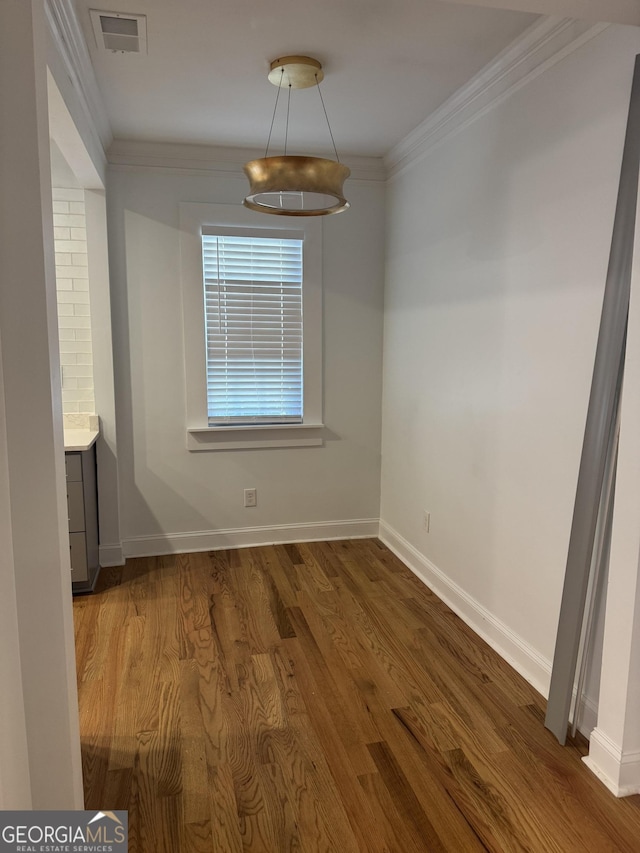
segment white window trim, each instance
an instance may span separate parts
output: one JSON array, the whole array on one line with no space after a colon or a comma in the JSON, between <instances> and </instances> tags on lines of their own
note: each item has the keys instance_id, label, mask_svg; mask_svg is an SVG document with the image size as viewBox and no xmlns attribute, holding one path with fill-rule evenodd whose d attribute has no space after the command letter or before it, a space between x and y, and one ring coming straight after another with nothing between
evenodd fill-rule
<instances>
[{"instance_id":1,"label":"white window trim","mask_svg":"<svg viewBox=\"0 0 640 853\"><path fill-rule=\"evenodd\" d=\"M322 444L322 222L316 218L271 217L265 223L265 216L238 205L180 203L180 236L185 366L187 449L191 451L240 449L244 448L309 446ZM263 228L267 230L298 231L304 234L303 269L303 422L299 424L209 426L207 414L205 328L202 269L202 226L234 227Z\"/></svg>"}]
</instances>

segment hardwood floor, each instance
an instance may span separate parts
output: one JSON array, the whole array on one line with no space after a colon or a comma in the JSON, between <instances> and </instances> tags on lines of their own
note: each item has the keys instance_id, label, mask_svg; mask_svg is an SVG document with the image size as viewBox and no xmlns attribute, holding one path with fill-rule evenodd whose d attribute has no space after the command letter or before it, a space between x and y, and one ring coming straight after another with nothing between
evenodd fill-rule
<instances>
[{"instance_id":1,"label":"hardwood floor","mask_svg":"<svg viewBox=\"0 0 640 853\"><path fill-rule=\"evenodd\" d=\"M100 592L75 600L78 678L86 805L87 809L129 809L131 853L237 853L241 851L363 853L471 853L475 851L549 853L632 853L640 850L640 796L617 801L582 764L583 741L562 749L543 727L544 700L376 539L266 547L131 560L121 569L104 570Z\"/></svg>"}]
</instances>

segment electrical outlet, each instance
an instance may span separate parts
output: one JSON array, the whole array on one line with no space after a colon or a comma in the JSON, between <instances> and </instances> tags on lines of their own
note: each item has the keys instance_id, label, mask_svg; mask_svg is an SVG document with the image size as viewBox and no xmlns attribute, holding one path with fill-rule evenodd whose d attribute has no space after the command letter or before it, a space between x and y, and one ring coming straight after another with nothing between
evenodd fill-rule
<instances>
[{"instance_id":1,"label":"electrical outlet","mask_svg":"<svg viewBox=\"0 0 640 853\"><path fill-rule=\"evenodd\" d=\"M255 507L257 504L257 492L256 488L248 488L244 490L244 507Z\"/></svg>"},{"instance_id":2,"label":"electrical outlet","mask_svg":"<svg viewBox=\"0 0 640 853\"><path fill-rule=\"evenodd\" d=\"M424 530L428 533L430 530L430 512L429 512L425 510L423 512L423 526Z\"/></svg>"}]
</instances>

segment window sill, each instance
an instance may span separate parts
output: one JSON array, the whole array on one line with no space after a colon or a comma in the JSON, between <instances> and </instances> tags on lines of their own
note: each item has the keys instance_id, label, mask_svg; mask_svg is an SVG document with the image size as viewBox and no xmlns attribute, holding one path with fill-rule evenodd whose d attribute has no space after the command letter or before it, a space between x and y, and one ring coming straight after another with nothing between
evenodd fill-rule
<instances>
[{"instance_id":1,"label":"window sill","mask_svg":"<svg viewBox=\"0 0 640 853\"><path fill-rule=\"evenodd\" d=\"M323 444L322 432L324 425L320 423L300 424L254 425L240 426L225 426L187 429L187 448L190 452L225 450L271 448L286 448L302 446L318 446Z\"/></svg>"}]
</instances>

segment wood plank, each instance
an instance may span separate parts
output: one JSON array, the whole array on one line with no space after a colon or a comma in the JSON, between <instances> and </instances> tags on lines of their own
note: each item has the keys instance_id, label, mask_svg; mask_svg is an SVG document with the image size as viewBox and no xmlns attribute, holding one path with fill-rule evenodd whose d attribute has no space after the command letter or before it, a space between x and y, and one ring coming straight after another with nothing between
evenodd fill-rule
<instances>
[{"instance_id":1,"label":"wood plank","mask_svg":"<svg viewBox=\"0 0 640 853\"><path fill-rule=\"evenodd\" d=\"M529 829L525 833L517 815L512 814L500 781L494 784L493 773L490 779L483 778L462 748L457 748L443 753L433 749L419 718L412 713L411 709L400 709L397 715L423 751L422 755L426 767L434 778L438 778L465 820L489 851L513 851L517 853L551 850L555 849L555 842L549 841L550 846L537 848L540 838L534 839L535 844L530 845ZM525 816L530 815L525 806Z\"/></svg>"},{"instance_id":2,"label":"wood plank","mask_svg":"<svg viewBox=\"0 0 640 853\"><path fill-rule=\"evenodd\" d=\"M401 825L406 828L411 828L417 840L427 849L436 853L446 853L447 847L447 841L442 839L427 816L392 751L384 741L369 745L369 750L375 763L382 780L400 817Z\"/></svg>"},{"instance_id":3,"label":"wood plank","mask_svg":"<svg viewBox=\"0 0 640 853\"><path fill-rule=\"evenodd\" d=\"M323 622L310 606L308 610L309 622L304 605L304 597L301 595L301 608L292 610L297 632L301 632L307 658L312 662L315 680L321 695L329 695L333 698L328 708L335 721L336 729L357 775L373 771L366 745L368 741L379 737L370 717L366 703L338 653L324 630Z\"/></svg>"},{"instance_id":4,"label":"wood plank","mask_svg":"<svg viewBox=\"0 0 640 853\"><path fill-rule=\"evenodd\" d=\"M287 647L294 661L296 676L305 704L313 732L313 738L306 742L307 748L318 755L311 762L317 775L319 788L328 799L334 789L338 795L335 818L343 817L343 835L349 839L348 825L354 839L345 849L374 853L384 853L387 849L380 834L371 835L371 828L376 825L374 812L366 801L347 753L344 748L327 705L331 700L331 696L323 697L314 678L314 673L308 662L305 651L298 636L295 640L287 640Z\"/></svg>"},{"instance_id":5,"label":"wood plank","mask_svg":"<svg viewBox=\"0 0 640 853\"><path fill-rule=\"evenodd\" d=\"M269 561L268 556L263 549L253 549L252 556L254 564L260 567L268 598L268 605L280 639L295 637L295 632L290 622L287 612L287 606L295 606L295 596L289 597L289 604L285 604L272 573L273 563Z\"/></svg>"}]
</instances>

